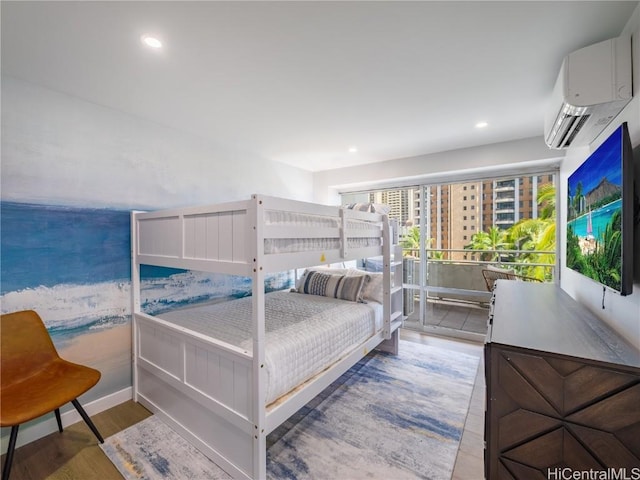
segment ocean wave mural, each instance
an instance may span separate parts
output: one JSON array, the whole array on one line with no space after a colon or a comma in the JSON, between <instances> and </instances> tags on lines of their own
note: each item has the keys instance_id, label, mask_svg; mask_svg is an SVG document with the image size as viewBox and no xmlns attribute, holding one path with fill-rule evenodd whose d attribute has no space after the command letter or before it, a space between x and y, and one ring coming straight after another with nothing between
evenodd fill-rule
<instances>
[{"instance_id":1,"label":"ocean wave mural","mask_svg":"<svg viewBox=\"0 0 640 480\"><path fill-rule=\"evenodd\" d=\"M89 209L0 202L1 252L2 256L0 290L3 313L32 308L40 314L55 341L87 329L127 323L130 312L130 229L129 212L100 209Z\"/></svg>"},{"instance_id":2,"label":"ocean wave mural","mask_svg":"<svg viewBox=\"0 0 640 480\"><path fill-rule=\"evenodd\" d=\"M57 344L87 329L104 328L129 322L131 300L130 281L131 277L129 212L121 211L0 202L2 236L0 293L3 313L31 309L39 313Z\"/></svg>"},{"instance_id":3,"label":"ocean wave mural","mask_svg":"<svg viewBox=\"0 0 640 480\"><path fill-rule=\"evenodd\" d=\"M90 401L121 390L131 386L130 270L130 213L125 211L0 202L1 251L0 275L0 304L2 313L31 309L36 310L45 323L61 356L68 360L92 366L102 372L99 384L87 393L84 401Z\"/></svg>"},{"instance_id":4,"label":"ocean wave mural","mask_svg":"<svg viewBox=\"0 0 640 480\"><path fill-rule=\"evenodd\" d=\"M93 399L131 386L131 304L130 211L0 202L1 253L0 310L5 313L28 309L36 310L43 319L61 356L69 360L90 365L102 372L102 378L98 386L87 394ZM251 294L251 278L245 277L142 266L141 308L147 313L154 314L199 303L246 296ZM267 277L267 291L287 288L293 284L293 272L285 272Z\"/></svg>"},{"instance_id":5,"label":"ocean wave mural","mask_svg":"<svg viewBox=\"0 0 640 480\"><path fill-rule=\"evenodd\" d=\"M141 270L142 283L141 288L141 309L145 312L153 315L166 311L202 303L243 297L251 294L251 278L220 274L175 270L164 268L143 266ZM293 272L284 272L267 275L265 281L265 288L267 292L292 287L294 279Z\"/></svg>"}]
</instances>

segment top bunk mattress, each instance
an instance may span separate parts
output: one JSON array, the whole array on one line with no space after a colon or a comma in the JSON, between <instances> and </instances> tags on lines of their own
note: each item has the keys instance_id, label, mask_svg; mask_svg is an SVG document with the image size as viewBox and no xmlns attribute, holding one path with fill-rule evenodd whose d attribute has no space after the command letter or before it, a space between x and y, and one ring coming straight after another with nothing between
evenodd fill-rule
<instances>
[{"instance_id":1,"label":"top bunk mattress","mask_svg":"<svg viewBox=\"0 0 640 480\"><path fill-rule=\"evenodd\" d=\"M323 296L303 294L287 291L265 294L265 338L266 403L269 404L339 360L382 328L382 305L376 302L358 303ZM241 299L187 308L157 315L161 319L243 349L251 354L253 345L252 332L252 297L246 297Z\"/></svg>"},{"instance_id":2,"label":"top bunk mattress","mask_svg":"<svg viewBox=\"0 0 640 480\"><path fill-rule=\"evenodd\" d=\"M298 233L305 233L311 231L308 229L336 229L336 236L332 237L274 238L265 238L264 249L266 254L291 253L310 251L339 249L341 245L341 238L338 231L342 226L340 217L275 210L264 210L264 224L272 227L287 227L295 229L302 229ZM358 236L348 236L346 240L346 247L350 249L381 246L380 227L374 222L348 218L346 222L347 231Z\"/></svg>"}]
</instances>

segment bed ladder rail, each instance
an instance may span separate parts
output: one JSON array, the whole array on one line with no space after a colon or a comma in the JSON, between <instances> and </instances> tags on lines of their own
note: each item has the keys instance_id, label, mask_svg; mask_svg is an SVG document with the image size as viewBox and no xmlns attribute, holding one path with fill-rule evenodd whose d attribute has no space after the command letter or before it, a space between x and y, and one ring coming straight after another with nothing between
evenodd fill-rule
<instances>
[{"instance_id":1,"label":"bed ladder rail","mask_svg":"<svg viewBox=\"0 0 640 480\"><path fill-rule=\"evenodd\" d=\"M402 303L402 247L398 245L397 224L395 220L390 221L387 215L383 215L384 219L383 224L383 322L383 335L386 341L391 339L393 334L402 323L403 319Z\"/></svg>"}]
</instances>

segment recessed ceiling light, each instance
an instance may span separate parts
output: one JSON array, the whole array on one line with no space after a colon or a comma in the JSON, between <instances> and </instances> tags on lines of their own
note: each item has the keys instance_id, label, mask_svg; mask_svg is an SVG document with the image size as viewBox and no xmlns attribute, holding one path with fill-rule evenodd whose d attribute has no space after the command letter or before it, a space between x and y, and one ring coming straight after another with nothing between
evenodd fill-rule
<instances>
[{"instance_id":1,"label":"recessed ceiling light","mask_svg":"<svg viewBox=\"0 0 640 480\"><path fill-rule=\"evenodd\" d=\"M149 35L144 35L141 37L141 41L147 46L155 49L159 49L162 48L162 42L157 38L153 36Z\"/></svg>"},{"instance_id":2,"label":"recessed ceiling light","mask_svg":"<svg viewBox=\"0 0 640 480\"><path fill-rule=\"evenodd\" d=\"M486 128L488 125L488 123L484 121L482 121L475 124L475 128L482 129L482 128Z\"/></svg>"},{"instance_id":3,"label":"recessed ceiling light","mask_svg":"<svg viewBox=\"0 0 640 480\"><path fill-rule=\"evenodd\" d=\"M357 153L358 149L356 148L358 147L353 146L349 147L348 152L351 153Z\"/></svg>"}]
</instances>

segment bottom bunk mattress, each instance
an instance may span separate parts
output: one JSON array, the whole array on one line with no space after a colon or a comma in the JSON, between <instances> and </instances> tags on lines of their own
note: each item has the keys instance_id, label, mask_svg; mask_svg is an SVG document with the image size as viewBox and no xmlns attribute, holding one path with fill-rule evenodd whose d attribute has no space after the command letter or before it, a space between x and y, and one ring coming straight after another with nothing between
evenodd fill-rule
<instances>
[{"instance_id":1,"label":"bottom bunk mattress","mask_svg":"<svg viewBox=\"0 0 640 480\"><path fill-rule=\"evenodd\" d=\"M371 337L382 328L382 305L376 302L360 303L316 295L304 294L288 291L280 291L265 294L265 333L266 403L272 402L322 371ZM157 315L161 319L246 350L251 355L253 348L252 297L186 308Z\"/></svg>"}]
</instances>

